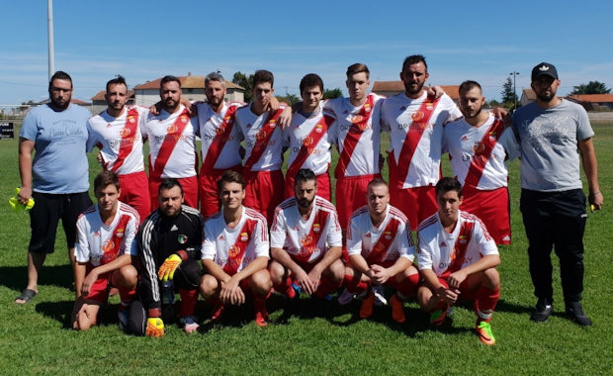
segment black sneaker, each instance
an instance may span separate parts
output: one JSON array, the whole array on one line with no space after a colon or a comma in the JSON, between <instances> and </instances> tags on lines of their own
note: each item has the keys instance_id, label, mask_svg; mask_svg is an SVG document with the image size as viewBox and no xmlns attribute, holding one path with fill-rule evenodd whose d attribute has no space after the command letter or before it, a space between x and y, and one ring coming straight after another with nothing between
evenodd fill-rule
<instances>
[{"instance_id":1,"label":"black sneaker","mask_svg":"<svg viewBox=\"0 0 613 376\"><path fill-rule=\"evenodd\" d=\"M531 314L530 320L537 322L546 322L553 311L553 306L547 302L547 300L543 298L539 298L536 307L536 311Z\"/></svg>"},{"instance_id":2,"label":"black sneaker","mask_svg":"<svg viewBox=\"0 0 613 376\"><path fill-rule=\"evenodd\" d=\"M569 302L566 307L566 313L569 319L570 319L579 325L584 326L592 326L592 322L588 316L584 312L582 306L580 302Z\"/></svg>"}]
</instances>

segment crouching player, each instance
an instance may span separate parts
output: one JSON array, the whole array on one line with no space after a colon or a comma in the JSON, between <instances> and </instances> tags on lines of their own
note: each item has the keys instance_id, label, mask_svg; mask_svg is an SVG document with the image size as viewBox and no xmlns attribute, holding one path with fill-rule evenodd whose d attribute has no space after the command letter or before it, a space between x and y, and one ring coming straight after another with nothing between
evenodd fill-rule
<instances>
[{"instance_id":1,"label":"crouching player","mask_svg":"<svg viewBox=\"0 0 613 376\"><path fill-rule=\"evenodd\" d=\"M164 321L175 321L174 305L175 301L175 289L178 289L181 299L181 308L178 316L185 332L190 333L199 328L194 312L198 297L198 287L202 272L197 260L201 257L204 220L197 210L184 204L184 191L179 181L173 178L168 178L161 181L158 192L159 207L143 222L134 245L139 256L141 280L139 291L139 296L146 311L147 322L140 327L143 335L158 337L164 336Z\"/></svg>"},{"instance_id":2,"label":"crouching player","mask_svg":"<svg viewBox=\"0 0 613 376\"><path fill-rule=\"evenodd\" d=\"M294 180L294 197L287 199L276 208L274 219L271 229L271 255L273 259L269 268L275 290L283 293L291 300L297 297L293 284L294 280L301 290L310 295L322 299L341 286L344 273L344 266L341 260L342 235L335 207L328 201L317 195L317 178L311 169L301 169L296 174Z\"/></svg>"},{"instance_id":3,"label":"crouching player","mask_svg":"<svg viewBox=\"0 0 613 376\"><path fill-rule=\"evenodd\" d=\"M403 213L389 204L389 185L382 179L376 178L367 185L367 205L356 211L352 215L347 233L347 248L350 260L350 267L347 267L344 282L348 291L357 294L367 292L363 299L360 314L360 318L367 318L371 316L375 299L374 294L370 287L385 285L393 288L397 291L390 300L392 311L392 318L397 322L402 323L406 320L404 312L404 300L415 295L419 280L418 270L413 265L414 249L407 218Z\"/></svg>"},{"instance_id":4,"label":"crouching player","mask_svg":"<svg viewBox=\"0 0 613 376\"><path fill-rule=\"evenodd\" d=\"M455 304L460 297L474 301L474 308L477 314L476 332L482 342L488 345L496 344L489 322L500 295L500 277L495 267L501 263L495 242L490 236L482 222L473 215L459 210L462 200L462 188L460 183L453 178L445 177L436 184L435 190L439 211L422 222L418 229L418 263L424 284L418 289L418 302L422 309L431 313L431 324L440 325L444 320L449 306Z\"/></svg>"},{"instance_id":5,"label":"crouching player","mask_svg":"<svg viewBox=\"0 0 613 376\"><path fill-rule=\"evenodd\" d=\"M241 305L245 303L247 294L253 295L256 315L255 321L258 326L266 326L268 317L266 302L271 290L272 284L269 272L266 268L269 258L269 249L268 230L266 220L263 216L254 210L243 206L243 200L245 196L245 180L240 173L228 169L217 182L222 210L209 218L204 224L205 239L202 252L202 265L206 272L200 283L200 291L204 299L209 300L214 305L211 320L219 319L228 305Z\"/></svg>"},{"instance_id":6,"label":"crouching player","mask_svg":"<svg viewBox=\"0 0 613 376\"><path fill-rule=\"evenodd\" d=\"M135 209L118 201L121 194L118 176L113 171L103 171L94 179L94 190L97 204L86 210L77 220L77 231L75 277L76 300L73 312L72 325L75 330L87 330L96 323L100 306L107 301L111 287L118 288L121 300L119 308L119 319L120 327L125 330L127 323L127 307L136 295L137 271L132 265L131 248L140 221L139 216Z\"/></svg>"}]
</instances>

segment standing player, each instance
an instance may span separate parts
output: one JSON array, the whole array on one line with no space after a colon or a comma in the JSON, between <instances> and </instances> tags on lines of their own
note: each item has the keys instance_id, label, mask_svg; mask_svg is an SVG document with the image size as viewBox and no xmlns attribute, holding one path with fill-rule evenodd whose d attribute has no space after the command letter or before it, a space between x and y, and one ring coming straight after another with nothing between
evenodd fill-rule
<instances>
[{"instance_id":1,"label":"standing player","mask_svg":"<svg viewBox=\"0 0 613 376\"><path fill-rule=\"evenodd\" d=\"M198 329L199 325L194 315L198 294L197 290L201 275L201 269L197 262L201 254L204 220L197 210L184 204L184 193L181 185L176 178L163 179L158 191L159 207L143 223L140 229L134 246L139 257L141 281L139 288L139 296L146 311L147 322L144 335L160 337L164 335L164 321L174 320L174 310L175 288L179 290L182 304L178 315L186 333L190 333Z\"/></svg>"},{"instance_id":2,"label":"standing player","mask_svg":"<svg viewBox=\"0 0 613 376\"><path fill-rule=\"evenodd\" d=\"M346 231L352 212L366 204L366 187L373 178L380 177L380 140L379 109L383 98L373 93L367 94L367 90L370 84L368 67L363 64L357 63L348 67L346 74L347 78L346 83L349 93L349 98L338 98L329 100L325 105L325 113L334 118L334 137L339 153L339 159L334 173L336 178L336 204L341 228Z\"/></svg>"},{"instance_id":3,"label":"standing player","mask_svg":"<svg viewBox=\"0 0 613 376\"><path fill-rule=\"evenodd\" d=\"M520 143L521 157L521 194L520 205L528 241L529 267L535 295L538 299L535 311L530 319L537 322L546 321L553 311L553 297L551 251L553 247L559 259L563 293L568 317L583 327L592 325L590 318L585 314L581 305L584 273L583 255L584 251L583 237L587 218L585 196L582 189L579 162L580 158L587 178L589 193L588 200L593 210L599 210L603 203L603 196L599 187L596 157L592 138L594 134L586 112L581 106L557 97L556 92L560 85L556 68L552 65L543 62L533 68L531 77L532 87L537 97L535 101L517 110L513 115L513 127Z\"/></svg>"},{"instance_id":4,"label":"standing player","mask_svg":"<svg viewBox=\"0 0 613 376\"><path fill-rule=\"evenodd\" d=\"M125 107L125 105L129 98L127 94L128 89L124 77L120 76L107 82L105 98L108 106L106 110L90 118L87 124L89 133L88 148L90 152L95 145L99 147L102 160L103 168L117 173L122 189L120 200L136 209L143 221L149 214L151 205L148 187L148 179L144 169L143 156L143 146L141 128L147 119L148 112L145 108L134 106Z\"/></svg>"},{"instance_id":5,"label":"standing player","mask_svg":"<svg viewBox=\"0 0 613 376\"><path fill-rule=\"evenodd\" d=\"M266 307L266 300L270 294L272 285L270 274L266 268L269 258L269 246L267 225L264 217L256 211L243 206L246 183L242 175L230 170L223 173L218 183L220 199L222 203L222 211L211 217L204 223L205 238L202 255L202 265L207 273L201 278L200 291L204 299L213 301L215 307L210 320L217 320L228 305L243 305L246 300L246 293L252 293L256 314L255 321L258 326L266 326L268 315Z\"/></svg>"},{"instance_id":6,"label":"standing player","mask_svg":"<svg viewBox=\"0 0 613 376\"><path fill-rule=\"evenodd\" d=\"M367 205L353 213L347 233L347 247L351 264L346 269L344 283L349 292L359 294L366 292L360 311L360 318L367 318L371 316L375 300L375 296L369 287L385 285L393 288L397 291L390 300L392 311L392 318L397 322L402 323L406 320L404 312L403 300L415 295L419 278L417 269L413 266L414 252L413 242L405 215L397 209L389 204L389 191L388 184L383 180L379 178L371 181L367 187Z\"/></svg>"},{"instance_id":7,"label":"standing player","mask_svg":"<svg viewBox=\"0 0 613 376\"><path fill-rule=\"evenodd\" d=\"M213 72L206 76L204 82L207 102L196 103L199 134L202 141L201 157L203 162L199 175L199 191L201 211L205 219L220 211L219 196L217 186L217 181L225 170L230 170L240 171L241 167L240 142L240 131L235 125L235 114L238 108L243 107L243 103L225 103L226 87L225 80L221 74Z\"/></svg>"},{"instance_id":8,"label":"standing player","mask_svg":"<svg viewBox=\"0 0 613 376\"><path fill-rule=\"evenodd\" d=\"M318 184L314 171L307 169L300 169L294 179L294 197L286 200L276 208L274 220L271 229L271 253L272 259L269 268L275 290L285 294L289 299L297 297L296 292L292 286L294 279L302 291L322 299L341 286L344 274L344 266L340 259L342 242L342 235L335 208L330 202L318 196Z\"/></svg>"},{"instance_id":9,"label":"standing player","mask_svg":"<svg viewBox=\"0 0 613 376\"><path fill-rule=\"evenodd\" d=\"M163 178L174 178L178 180L182 187L185 194L185 203L193 208L198 208L198 183L196 173L197 156L195 149L195 120L190 118L187 108L180 103L182 93L180 80L174 76L164 76L160 84L160 96L162 103L162 110L159 115L149 114L142 129L143 137L149 140L149 191L151 199L151 210L155 210L158 206L158 188Z\"/></svg>"},{"instance_id":10,"label":"standing player","mask_svg":"<svg viewBox=\"0 0 613 376\"><path fill-rule=\"evenodd\" d=\"M474 300L474 308L477 314L476 332L482 342L488 345L495 345L495 339L491 331L490 321L495 307L500 297L500 277L495 267L501 263L496 244L481 221L473 215L459 210L462 200L462 187L456 179L447 177L441 179L435 186L438 207L438 211L419 225L418 234L418 264L424 283L418 290L417 300L422 309L431 313L430 322L435 325L442 325L449 306L455 304L460 297Z\"/></svg>"},{"instance_id":11,"label":"standing player","mask_svg":"<svg viewBox=\"0 0 613 376\"><path fill-rule=\"evenodd\" d=\"M461 117L461 113L448 95L444 94L438 98L429 94L423 87L429 76L425 59L422 55L412 55L404 60L400 78L404 82L405 92L386 99L381 108L381 120L383 129L389 131L391 135L389 162L391 203L403 212L408 218L414 230L421 221L436 212L437 208L433 185L440 179L441 142L444 123Z\"/></svg>"},{"instance_id":12,"label":"standing player","mask_svg":"<svg viewBox=\"0 0 613 376\"><path fill-rule=\"evenodd\" d=\"M127 307L136 295L137 272L132 263L132 245L140 220L137 212L129 206L118 201L122 193L118 176L112 171L105 170L94 179L94 188L97 204L86 210L77 220L77 232L75 278L76 300L72 320L73 330L87 330L97 322L97 316L101 305L108 301L110 287L118 287L121 300L119 311L120 328L127 328Z\"/></svg>"},{"instance_id":13,"label":"standing player","mask_svg":"<svg viewBox=\"0 0 613 376\"><path fill-rule=\"evenodd\" d=\"M443 142L443 151L448 151L453 172L463 187L463 200L461 209L478 217L486 224L488 231L498 244L511 244L510 207L508 185L508 172L505 160L517 157L518 153L517 145L511 128L505 129L504 121L482 109L485 102L480 85L474 81L465 81L459 87L460 109L464 117L448 124L444 127Z\"/></svg>"},{"instance_id":14,"label":"standing player","mask_svg":"<svg viewBox=\"0 0 613 376\"><path fill-rule=\"evenodd\" d=\"M329 201L331 200L331 185L328 171L331 161L331 148L333 141L333 132L330 128L334 119L323 113L321 102L324 91L323 80L317 75L312 73L304 76L300 83L300 89L302 100L302 107L293 115L290 127L284 130L284 145L290 149L288 167L286 175L285 198L294 196L294 178L299 169L310 169L315 173L317 180L317 195Z\"/></svg>"},{"instance_id":15,"label":"standing player","mask_svg":"<svg viewBox=\"0 0 613 376\"><path fill-rule=\"evenodd\" d=\"M259 70L254 73L253 92L254 101L236 112L236 124L245 140L246 151L243 172L247 181L245 200L245 205L263 214L271 224L276 206L283 200L284 184L284 178L281 170L282 164L282 130L278 123L285 106L283 105L273 112L268 111L274 91L274 77L272 73L265 70Z\"/></svg>"},{"instance_id":16,"label":"standing player","mask_svg":"<svg viewBox=\"0 0 613 376\"><path fill-rule=\"evenodd\" d=\"M14 301L19 304L25 304L38 294L37 281L47 254L53 253L58 222L61 218L65 234L70 262L74 266L74 251L76 222L79 215L92 204L88 194L89 184L86 145L88 136L86 123L91 114L84 108L70 103L73 87L71 78L66 72L58 71L52 77L49 83L49 103L31 109L23 122L19 137L19 168L21 180L21 186L18 198L21 204L27 204L30 198L35 199L35 206L30 210L31 230L31 237L28 249L27 286ZM34 159L31 155L36 150Z\"/></svg>"}]
</instances>

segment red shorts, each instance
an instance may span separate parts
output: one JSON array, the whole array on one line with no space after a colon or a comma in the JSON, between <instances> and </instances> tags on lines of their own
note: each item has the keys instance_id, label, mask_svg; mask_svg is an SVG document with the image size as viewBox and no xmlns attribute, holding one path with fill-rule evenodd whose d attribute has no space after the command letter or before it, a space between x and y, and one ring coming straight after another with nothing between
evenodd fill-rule
<instances>
[{"instance_id":1,"label":"red shorts","mask_svg":"<svg viewBox=\"0 0 613 376\"><path fill-rule=\"evenodd\" d=\"M215 169L208 171L201 169L199 175L199 189L200 209L202 214L205 219L220 211L221 207L217 182L226 170L223 169ZM239 172L241 171L241 166L239 165L226 169L229 170L233 170Z\"/></svg>"},{"instance_id":2,"label":"red shorts","mask_svg":"<svg viewBox=\"0 0 613 376\"><path fill-rule=\"evenodd\" d=\"M283 174L280 169L274 171L256 171L245 174L247 184L246 189L246 194L243 202L244 206L251 208L261 213L267 220L269 228L274 218L275 208L283 201L284 181Z\"/></svg>"},{"instance_id":3,"label":"red shorts","mask_svg":"<svg viewBox=\"0 0 613 376\"><path fill-rule=\"evenodd\" d=\"M484 223L489 233L498 245L506 245L511 244L510 206L508 187L503 187L493 190L480 190L470 187L463 188L463 201L460 209L476 216Z\"/></svg>"},{"instance_id":4,"label":"red shorts","mask_svg":"<svg viewBox=\"0 0 613 376\"><path fill-rule=\"evenodd\" d=\"M317 195L331 202L331 185L330 178L328 173L324 173L316 176L317 182ZM294 197L294 177L286 176L285 183L285 198Z\"/></svg>"},{"instance_id":5,"label":"red shorts","mask_svg":"<svg viewBox=\"0 0 613 376\"><path fill-rule=\"evenodd\" d=\"M349 224L349 221L354 211L367 204L367 186L374 178L381 177L379 173L374 175L366 175L350 177L343 177L336 180L336 206L340 225L343 230L346 230Z\"/></svg>"},{"instance_id":6,"label":"red shorts","mask_svg":"<svg viewBox=\"0 0 613 376\"><path fill-rule=\"evenodd\" d=\"M390 204L403 212L407 216L412 230L415 231L421 222L438 211L438 207L436 200L435 189L433 185L411 188L401 189L403 182L396 182L390 185Z\"/></svg>"},{"instance_id":7,"label":"red shorts","mask_svg":"<svg viewBox=\"0 0 613 376\"><path fill-rule=\"evenodd\" d=\"M129 290L121 286L113 284L113 274L120 271L115 269L114 271L102 274L94 283L91 287L88 295L84 298L88 300L92 300L98 302L102 304L108 300L110 289L114 287L118 288L120 296L124 301L124 299L128 300L128 296L133 295L136 291L135 289ZM90 273L93 268L89 263L86 268L86 275Z\"/></svg>"},{"instance_id":8,"label":"red shorts","mask_svg":"<svg viewBox=\"0 0 613 376\"><path fill-rule=\"evenodd\" d=\"M151 206L151 201L149 191L146 187L148 186L148 179L145 171L130 174L118 175L121 189L120 201L121 201L129 205L139 212L141 224L151 212L150 208Z\"/></svg>"},{"instance_id":9,"label":"red shorts","mask_svg":"<svg viewBox=\"0 0 613 376\"><path fill-rule=\"evenodd\" d=\"M198 177L196 176L185 178L175 178L181 185L183 189L184 193L184 203L189 206L193 208L198 208ZM163 179L158 180L149 178L149 192L151 200L151 211L155 210L159 207L158 194L159 187Z\"/></svg>"}]
</instances>

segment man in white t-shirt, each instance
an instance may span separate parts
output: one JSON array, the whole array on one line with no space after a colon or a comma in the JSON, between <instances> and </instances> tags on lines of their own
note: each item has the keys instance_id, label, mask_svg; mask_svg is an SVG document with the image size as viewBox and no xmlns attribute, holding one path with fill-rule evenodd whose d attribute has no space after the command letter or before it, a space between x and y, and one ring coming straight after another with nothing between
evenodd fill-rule
<instances>
[{"instance_id":1,"label":"man in white t-shirt","mask_svg":"<svg viewBox=\"0 0 613 376\"><path fill-rule=\"evenodd\" d=\"M500 296L500 278L496 268L501 262L496 245L481 221L473 215L459 210L462 203L462 186L455 178L445 177L436 184L435 189L439 210L420 224L418 230L418 263L423 282L417 293L417 301L423 310L430 313L430 323L441 326L446 316L448 308L462 298L474 301L474 308L477 315L476 332L480 340L487 345L495 345L495 340L489 323Z\"/></svg>"},{"instance_id":2,"label":"man in white t-shirt","mask_svg":"<svg viewBox=\"0 0 613 376\"><path fill-rule=\"evenodd\" d=\"M207 273L201 278L200 292L204 299L212 302L215 306L210 320L218 319L228 305L241 305L245 303L247 293L253 296L256 315L255 321L258 326L266 326L268 317L266 301L271 291L272 285L270 274L266 268L269 260L269 247L268 230L265 218L255 210L243 206L246 182L240 173L229 170L224 172L218 182L219 196L222 203L222 211L209 218L204 225L205 238L202 249L202 265Z\"/></svg>"},{"instance_id":3,"label":"man in white t-shirt","mask_svg":"<svg viewBox=\"0 0 613 376\"><path fill-rule=\"evenodd\" d=\"M160 84L160 94L162 109L158 115L149 114L141 131L149 143L149 189L151 200L151 211L158 208L158 189L163 178L176 178L183 188L185 204L194 208L198 208L198 185L196 169L197 159L195 147L195 120L191 118L188 109L181 102L181 84L179 78L172 76L164 76Z\"/></svg>"},{"instance_id":4,"label":"man in white t-shirt","mask_svg":"<svg viewBox=\"0 0 613 376\"><path fill-rule=\"evenodd\" d=\"M474 214L484 222L490 234L498 244L511 244L510 207L508 185L508 172L505 160L518 157L518 146L511 128L506 128L503 120L482 109L485 102L480 85L474 81L465 81L459 87L460 109L464 117L447 124L444 128L443 139L443 152L448 152L454 175L463 186L463 195L462 210Z\"/></svg>"},{"instance_id":5,"label":"man in white t-shirt","mask_svg":"<svg viewBox=\"0 0 613 376\"><path fill-rule=\"evenodd\" d=\"M415 294L419 280L418 270L413 266L414 254L413 243L406 216L397 209L389 204L389 188L387 183L381 178L371 180L367 187L367 205L354 212L347 231L347 248L351 265L346 267L344 281L346 289L351 293L360 294L365 293L360 311L360 318L369 318L372 314L375 295L371 290L372 286L389 286L397 291L390 300L393 320L400 323L405 322L404 305L403 301Z\"/></svg>"},{"instance_id":6,"label":"man in white t-shirt","mask_svg":"<svg viewBox=\"0 0 613 376\"><path fill-rule=\"evenodd\" d=\"M333 136L334 130L330 129L335 119L323 113L322 101L324 90L322 78L316 74L311 73L304 76L300 83L300 90L302 101L300 108L294 113L290 126L284 130L284 147L289 147L288 169L286 173L285 198L294 197L294 178L299 169L310 169L315 173L317 181L317 195L329 201L331 200L331 184L328 170L331 162L331 148L334 141Z\"/></svg>"},{"instance_id":7,"label":"man in white t-shirt","mask_svg":"<svg viewBox=\"0 0 613 376\"><path fill-rule=\"evenodd\" d=\"M266 217L267 221L271 224L276 206L283 200L284 178L281 169L283 163L282 148L282 131L279 121L286 106L282 105L275 111L269 111L270 105L274 92L274 77L271 72L264 70L259 70L254 73L253 92L254 100L248 105L238 110L235 115L236 123L245 141L246 152L244 157L243 172L247 184L246 188L245 205L259 212Z\"/></svg>"},{"instance_id":8,"label":"man in white t-shirt","mask_svg":"<svg viewBox=\"0 0 613 376\"><path fill-rule=\"evenodd\" d=\"M298 296L293 283L307 294L323 299L341 286L344 274L344 266L341 260L342 235L335 208L331 203L317 195L318 185L315 173L309 169L302 169L297 172L294 182L294 197L287 199L276 208L274 220L271 229L271 253L272 259L269 269L275 290L282 293L291 300Z\"/></svg>"},{"instance_id":9,"label":"man in white t-shirt","mask_svg":"<svg viewBox=\"0 0 613 376\"><path fill-rule=\"evenodd\" d=\"M118 288L121 301L119 308L120 327L125 330L127 326L127 308L136 294L137 272L132 263L132 244L140 221L138 213L131 207L118 201L122 193L118 177L114 172L107 170L100 173L94 180L94 188L97 204L86 210L77 221L77 230L75 276L76 302L73 310L72 327L76 330L87 330L96 323L100 306L107 302L110 287Z\"/></svg>"},{"instance_id":10,"label":"man in white t-shirt","mask_svg":"<svg viewBox=\"0 0 613 376\"><path fill-rule=\"evenodd\" d=\"M444 123L459 118L462 114L448 95L444 94L438 98L428 93L423 87L429 76L425 58L421 55L413 55L405 58L400 76L406 91L386 99L381 106L381 116L382 128L391 134L389 162L391 204L401 210L408 218L414 230L421 221L436 212L437 208L434 192L434 185L440 177L441 142Z\"/></svg>"},{"instance_id":11,"label":"man in white t-shirt","mask_svg":"<svg viewBox=\"0 0 613 376\"><path fill-rule=\"evenodd\" d=\"M143 144L141 128L147 118L148 112L146 108L135 106L126 106L128 89L124 77L119 76L107 82L105 98L108 106L106 110L90 118L87 123L89 135L87 150L91 151L95 145L100 149L100 158L102 162L103 168L116 172L119 177L122 190L120 200L136 209L143 221L150 213L150 199L148 187L148 178L145 172L143 158Z\"/></svg>"}]
</instances>

